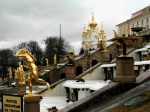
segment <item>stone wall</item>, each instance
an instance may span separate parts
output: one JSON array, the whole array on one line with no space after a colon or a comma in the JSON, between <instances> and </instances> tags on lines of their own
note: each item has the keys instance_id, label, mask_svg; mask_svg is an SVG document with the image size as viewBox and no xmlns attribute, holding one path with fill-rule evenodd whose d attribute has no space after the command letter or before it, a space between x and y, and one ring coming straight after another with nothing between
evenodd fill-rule
<instances>
[{"instance_id":1,"label":"stone wall","mask_svg":"<svg viewBox=\"0 0 150 112\"><path fill-rule=\"evenodd\" d=\"M85 55L79 59L75 61L74 68L74 76L76 73L76 69L78 66L82 67L83 72L92 67L92 61L95 60L98 62L96 63L109 63L111 61L111 57L113 59L119 56L118 49L117 45L113 44L107 47L107 49L109 50L105 51L98 50L90 54L90 53L87 55ZM50 82L51 84L57 82L59 79L60 81L60 75L63 73L67 75L68 75L66 69L66 65L63 66L59 68L56 68L50 71L41 77L45 80L50 80Z\"/></svg>"}]
</instances>

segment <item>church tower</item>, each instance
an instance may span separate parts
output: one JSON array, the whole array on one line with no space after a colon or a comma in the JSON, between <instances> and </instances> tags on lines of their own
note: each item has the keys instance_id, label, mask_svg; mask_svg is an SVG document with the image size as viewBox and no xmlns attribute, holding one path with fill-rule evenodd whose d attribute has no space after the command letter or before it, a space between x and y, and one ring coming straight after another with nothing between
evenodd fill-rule
<instances>
[{"instance_id":1,"label":"church tower","mask_svg":"<svg viewBox=\"0 0 150 112\"><path fill-rule=\"evenodd\" d=\"M98 49L97 44L100 44L100 41L103 45L103 43L105 44L103 41L105 37L106 40L106 36L103 28L103 24L101 22L101 27L99 32L98 30L98 26L97 21L96 23L94 19L94 15L92 12L92 18L91 22L88 22L88 26L86 30L86 26L84 24L84 28L82 36L82 46L84 50L93 51L97 49L97 47Z\"/></svg>"}]
</instances>

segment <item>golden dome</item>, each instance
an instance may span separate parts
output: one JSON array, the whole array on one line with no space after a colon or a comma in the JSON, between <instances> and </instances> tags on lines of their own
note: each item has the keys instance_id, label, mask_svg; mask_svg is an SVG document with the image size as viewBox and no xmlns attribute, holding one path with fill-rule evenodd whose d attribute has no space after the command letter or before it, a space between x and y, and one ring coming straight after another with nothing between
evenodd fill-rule
<instances>
[{"instance_id":1,"label":"golden dome","mask_svg":"<svg viewBox=\"0 0 150 112\"><path fill-rule=\"evenodd\" d=\"M89 25L91 26L89 27L96 27L97 25L97 24L94 20L94 15L92 15L92 20Z\"/></svg>"},{"instance_id":2,"label":"golden dome","mask_svg":"<svg viewBox=\"0 0 150 112\"><path fill-rule=\"evenodd\" d=\"M87 31L85 26L84 24L84 28L83 35L87 33Z\"/></svg>"},{"instance_id":3,"label":"golden dome","mask_svg":"<svg viewBox=\"0 0 150 112\"><path fill-rule=\"evenodd\" d=\"M104 34L103 23L101 23L101 25L100 34Z\"/></svg>"},{"instance_id":4,"label":"golden dome","mask_svg":"<svg viewBox=\"0 0 150 112\"><path fill-rule=\"evenodd\" d=\"M89 31L87 32L91 31L90 24L90 22L89 22L87 31Z\"/></svg>"}]
</instances>

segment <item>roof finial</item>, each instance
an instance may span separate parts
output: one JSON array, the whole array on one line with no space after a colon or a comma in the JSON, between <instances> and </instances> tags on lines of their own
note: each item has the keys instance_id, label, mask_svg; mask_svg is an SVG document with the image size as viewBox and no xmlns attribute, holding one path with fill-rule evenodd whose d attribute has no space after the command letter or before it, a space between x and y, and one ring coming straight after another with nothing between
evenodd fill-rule
<instances>
[{"instance_id":1,"label":"roof finial","mask_svg":"<svg viewBox=\"0 0 150 112\"><path fill-rule=\"evenodd\" d=\"M91 27L95 28L97 25L97 24L94 20L94 13L92 11L92 21L90 23L90 27Z\"/></svg>"},{"instance_id":2,"label":"roof finial","mask_svg":"<svg viewBox=\"0 0 150 112\"><path fill-rule=\"evenodd\" d=\"M101 28L103 28L103 22L101 22Z\"/></svg>"},{"instance_id":3,"label":"roof finial","mask_svg":"<svg viewBox=\"0 0 150 112\"><path fill-rule=\"evenodd\" d=\"M87 31L89 32L91 30L90 26L90 22L88 20L88 27Z\"/></svg>"},{"instance_id":4,"label":"roof finial","mask_svg":"<svg viewBox=\"0 0 150 112\"><path fill-rule=\"evenodd\" d=\"M87 33L86 29L86 25L84 24L83 36L84 35Z\"/></svg>"},{"instance_id":5,"label":"roof finial","mask_svg":"<svg viewBox=\"0 0 150 112\"><path fill-rule=\"evenodd\" d=\"M102 21L101 24L100 34L104 34L103 23Z\"/></svg>"},{"instance_id":6,"label":"roof finial","mask_svg":"<svg viewBox=\"0 0 150 112\"><path fill-rule=\"evenodd\" d=\"M73 46L72 51L74 56L75 55L75 51Z\"/></svg>"},{"instance_id":7,"label":"roof finial","mask_svg":"<svg viewBox=\"0 0 150 112\"><path fill-rule=\"evenodd\" d=\"M86 24L84 24L84 30L86 30Z\"/></svg>"},{"instance_id":8,"label":"roof finial","mask_svg":"<svg viewBox=\"0 0 150 112\"><path fill-rule=\"evenodd\" d=\"M94 21L94 12L92 12L92 21Z\"/></svg>"}]
</instances>

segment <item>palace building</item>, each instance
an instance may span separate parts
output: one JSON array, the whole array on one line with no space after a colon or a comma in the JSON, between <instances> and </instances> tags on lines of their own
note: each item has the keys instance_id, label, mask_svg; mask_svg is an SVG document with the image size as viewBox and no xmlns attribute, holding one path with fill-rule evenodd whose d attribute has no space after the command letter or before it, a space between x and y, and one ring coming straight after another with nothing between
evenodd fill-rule
<instances>
[{"instance_id":1,"label":"palace building","mask_svg":"<svg viewBox=\"0 0 150 112\"><path fill-rule=\"evenodd\" d=\"M127 37L128 36L130 35L131 37L133 34L132 28L139 27L143 28L141 29L143 30L139 32L140 36L146 37L150 35L150 6L148 6L132 14L131 18L117 25L118 29L118 36L123 36L123 35Z\"/></svg>"}]
</instances>

